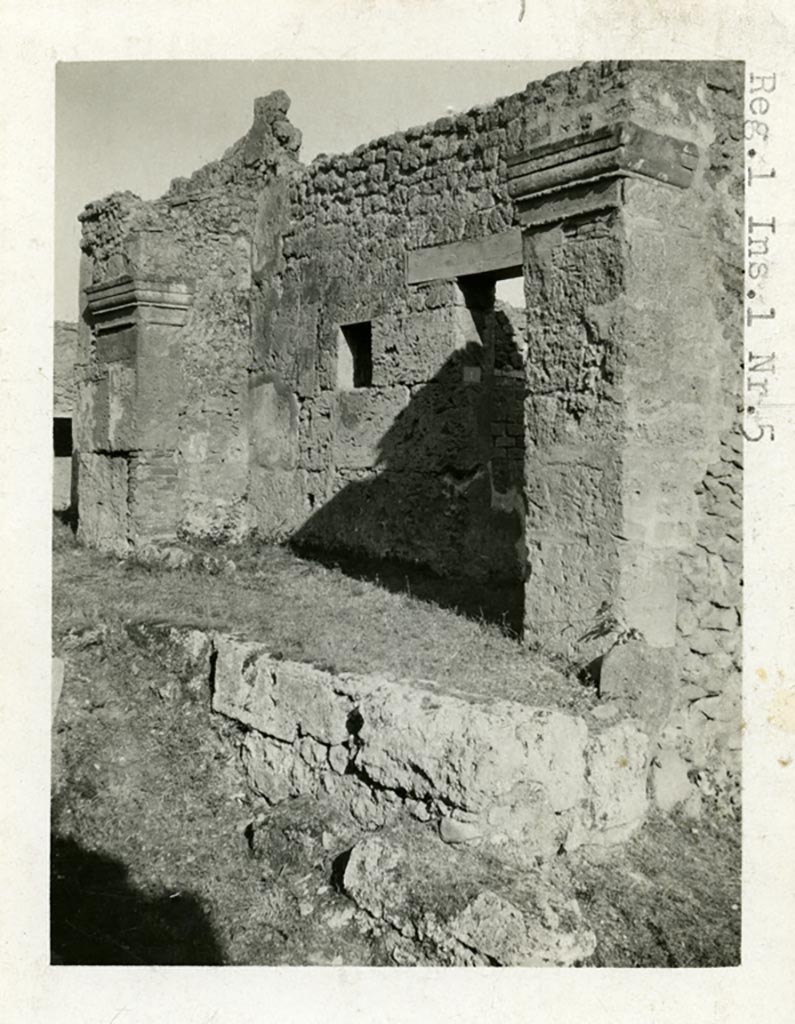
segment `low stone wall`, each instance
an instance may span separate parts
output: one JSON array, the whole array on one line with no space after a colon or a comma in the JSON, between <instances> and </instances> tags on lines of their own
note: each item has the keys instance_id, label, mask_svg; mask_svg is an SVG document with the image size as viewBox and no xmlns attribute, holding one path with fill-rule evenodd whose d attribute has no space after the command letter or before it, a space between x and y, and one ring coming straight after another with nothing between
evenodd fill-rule
<instances>
[{"instance_id":1,"label":"low stone wall","mask_svg":"<svg viewBox=\"0 0 795 1024\"><path fill-rule=\"evenodd\" d=\"M703 783L716 788L726 800L739 809L740 795L742 720L742 484L743 440L739 427L722 438L719 456L707 469L698 491L701 518L695 548L684 558L679 597L677 646L681 667L681 683L666 731L668 745L678 748L688 771L701 775Z\"/></svg>"},{"instance_id":2,"label":"low stone wall","mask_svg":"<svg viewBox=\"0 0 795 1024\"><path fill-rule=\"evenodd\" d=\"M648 810L647 777L652 755L646 730L639 720L620 715L618 705L582 716L511 700L473 701L422 680L395 680L375 675L334 675L314 666L274 658L263 644L223 635L163 626L130 626L128 632L185 680L213 673L212 709L242 724L241 756L250 785L272 805L302 795L331 801L365 829L382 829L406 814L432 828L445 842L483 851L509 865L527 868L543 858L584 845L609 845L625 841L642 823Z\"/></svg>"},{"instance_id":3,"label":"low stone wall","mask_svg":"<svg viewBox=\"0 0 795 1024\"><path fill-rule=\"evenodd\" d=\"M647 737L629 720L596 732L581 717L507 701L474 704L421 681L395 681L379 676L333 675L311 666L272 658L262 645L217 636L213 708L249 727L243 746L243 757L252 786L271 802L306 793L325 792L348 803L354 817L368 827L381 828L403 807L420 820L435 823L443 840L486 847L501 859L522 863L585 843L608 844L624 840L643 820L646 810Z\"/></svg>"}]
</instances>

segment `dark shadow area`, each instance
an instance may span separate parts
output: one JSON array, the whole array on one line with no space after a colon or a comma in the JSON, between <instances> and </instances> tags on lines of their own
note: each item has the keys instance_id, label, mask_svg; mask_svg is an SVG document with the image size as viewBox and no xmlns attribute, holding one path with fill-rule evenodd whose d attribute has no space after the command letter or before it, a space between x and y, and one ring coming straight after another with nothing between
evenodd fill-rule
<instances>
[{"instance_id":1,"label":"dark shadow area","mask_svg":"<svg viewBox=\"0 0 795 1024\"><path fill-rule=\"evenodd\" d=\"M51 963L66 965L221 965L224 961L209 921L197 898L188 892L167 893L161 896L149 896L129 885L126 866L113 858L86 850L73 840L55 835L51 844L51 878L50 911Z\"/></svg>"},{"instance_id":2,"label":"dark shadow area","mask_svg":"<svg viewBox=\"0 0 795 1024\"><path fill-rule=\"evenodd\" d=\"M78 524L77 508L71 505L68 509L54 510L53 515L59 522L68 527L74 533L76 533Z\"/></svg>"},{"instance_id":3,"label":"dark shadow area","mask_svg":"<svg viewBox=\"0 0 795 1024\"><path fill-rule=\"evenodd\" d=\"M404 593L420 600L452 610L466 618L497 624L507 635L517 638L521 635L523 612L523 584L521 580L480 580L469 577L444 577L435 574L426 567L394 559L378 559L358 552L329 551L294 543L293 547L299 555L331 569L337 569L350 578L373 583L393 593Z\"/></svg>"},{"instance_id":4,"label":"dark shadow area","mask_svg":"<svg viewBox=\"0 0 795 1024\"><path fill-rule=\"evenodd\" d=\"M53 420L53 445L54 457L58 458L61 457L71 458L73 449L72 428L72 417L55 417Z\"/></svg>"},{"instance_id":5,"label":"dark shadow area","mask_svg":"<svg viewBox=\"0 0 795 1024\"><path fill-rule=\"evenodd\" d=\"M485 275L460 280L467 307L439 309L440 337L452 340L451 331L459 331L458 344L431 378L412 386L411 375L422 377L422 369L408 372L393 349L374 354L374 369L394 384L336 392L334 431L328 442L336 471L335 494L308 494L315 511L291 539L291 546L303 556L340 569L345 573L500 626L514 635L521 629L524 573L523 539L524 405L525 392L523 312L495 303L493 277ZM450 317L458 314L463 326L451 327ZM403 402L407 385L411 389L408 404Z\"/></svg>"},{"instance_id":6,"label":"dark shadow area","mask_svg":"<svg viewBox=\"0 0 795 1024\"><path fill-rule=\"evenodd\" d=\"M345 871L353 851L352 848L337 855L332 862L332 866L330 881L334 891L341 894L345 892L344 883L344 877Z\"/></svg>"}]
</instances>

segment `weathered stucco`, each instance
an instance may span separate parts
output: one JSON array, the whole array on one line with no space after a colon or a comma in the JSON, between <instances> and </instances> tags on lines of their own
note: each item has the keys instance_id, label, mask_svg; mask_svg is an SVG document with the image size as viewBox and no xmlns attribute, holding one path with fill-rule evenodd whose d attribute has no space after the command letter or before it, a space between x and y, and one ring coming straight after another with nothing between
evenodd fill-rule
<instances>
[{"instance_id":1,"label":"weathered stucco","mask_svg":"<svg viewBox=\"0 0 795 1024\"><path fill-rule=\"evenodd\" d=\"M492 104L301 166L299 133L286 118L290 100L279 92L256 102L253 129L224 155L149 204L126 192L89 205L83 215L77 443L80 454L80 531L91 544L118 552L183 535L232 540L248 535L421 563L439 573L523 584L525 641L598 667L627 639L646 646L634 685L640 695L653 679L665 690L669 721L652 729L663 750L683 751L693 775L717 756L730 782L739 735L740 449L736 410L742 336L742 66L728 62L604 62L556 75ZM495 301L495 281L516 275L525 281L526 312Z\"/></svg>"}]
</instances>

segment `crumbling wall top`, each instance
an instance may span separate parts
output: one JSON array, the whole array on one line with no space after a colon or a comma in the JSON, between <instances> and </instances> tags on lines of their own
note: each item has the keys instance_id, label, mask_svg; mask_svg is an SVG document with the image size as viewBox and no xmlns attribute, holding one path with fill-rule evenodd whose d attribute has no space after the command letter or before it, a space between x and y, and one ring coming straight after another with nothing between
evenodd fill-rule
<instances>
[{"instance_id":1,"label":"crumbling wall top","mask_svg":"<svg viewBox=\"0 0 795 1024\"><path fill-rule=\"evenodd\" d=\"M220 159L212 162L199 169L188 178L181 177L173 180L164 199L191 193L203 192L233 182L241 182L284 170L297 165L303 134L288 120L287 115L291 102L289 96L282 90L276 90L265 96L255 99L253 123L247 134L229 147Z\"/></svg>"}]
</instances>

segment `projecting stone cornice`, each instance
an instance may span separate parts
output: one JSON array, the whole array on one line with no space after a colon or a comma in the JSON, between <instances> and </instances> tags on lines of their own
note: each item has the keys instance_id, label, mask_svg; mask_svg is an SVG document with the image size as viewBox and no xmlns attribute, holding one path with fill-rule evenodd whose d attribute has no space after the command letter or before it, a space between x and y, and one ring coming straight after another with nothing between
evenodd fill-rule
<instances>
[{"instance_id":1,"label":"projecting stone cornice","mask_svg":"<svg viewBox=\"0 0 795 1024\"><path fill-rule=\"evenodd\" d=\"M99 329L115 328L139 319L152 323L181 326L185 323L192 298L192 291L187 283L173 280L164 281L147 278L136 278L127 275L100 284L88 286L85 290L89 315Z\"/></svg>"},{"instance_id":2,"label":"projecting stone cornice","mask_svg":"<svg viewBox=\"0 0 795 1024\"><path fill-rule=\"evenodd\" d=\"M641 177L682 189L690 186L700 153L695 144L643 128L632 122L627 121L541 146L507 160L508 190L515 203L519 220L526 227L620 204L621 197L620 182L627 177Z\"/></svg>"}]
</instances>

